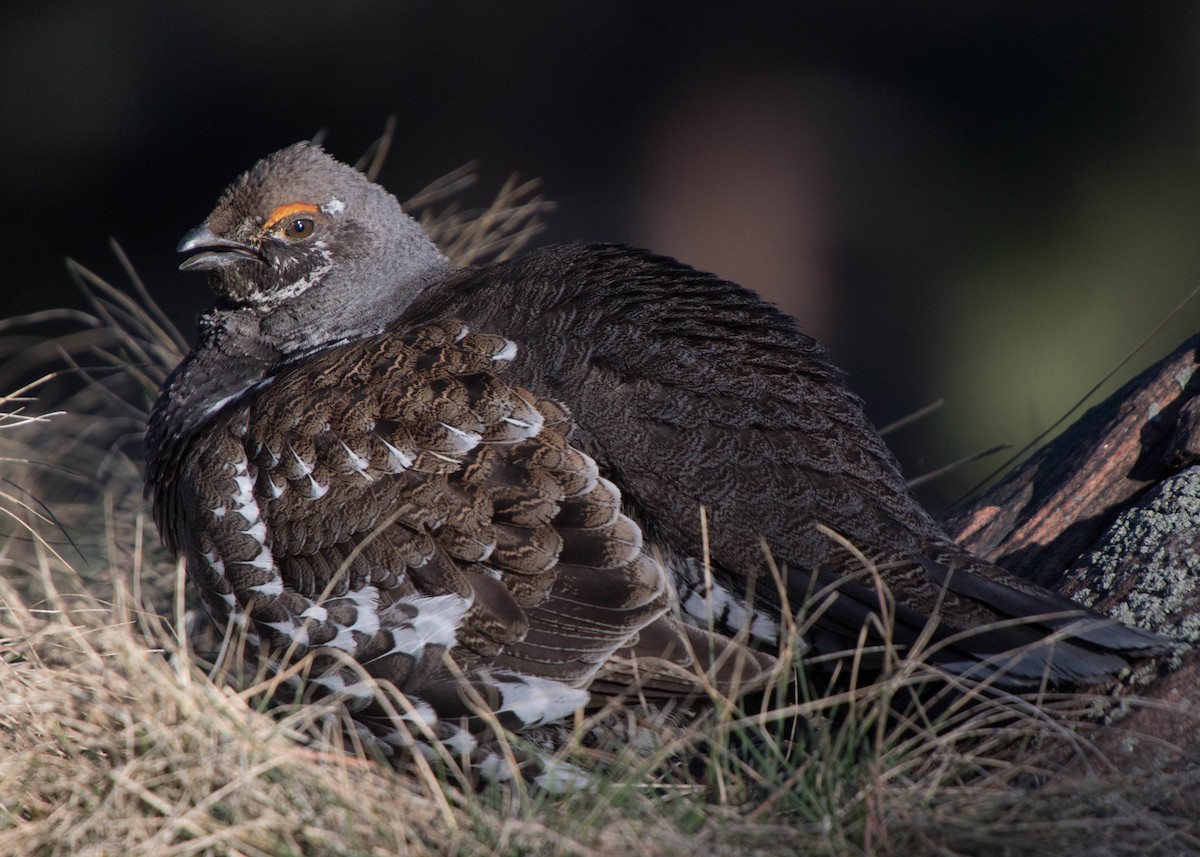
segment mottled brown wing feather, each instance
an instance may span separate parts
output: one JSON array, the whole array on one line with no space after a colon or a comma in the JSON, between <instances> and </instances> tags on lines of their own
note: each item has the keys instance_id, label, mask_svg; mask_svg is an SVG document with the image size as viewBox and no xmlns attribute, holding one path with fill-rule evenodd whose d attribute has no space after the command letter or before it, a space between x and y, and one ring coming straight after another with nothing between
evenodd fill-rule
<instances>
[{"instance_id":1,"label":"mottled brown wing feather","mask_svg":"<svg viewBox=\"0 0 1200 857\"><path fill-rule=\"evenodd\" d=\"M502 702L521 681L544 690L543 680L584 688L601 665L669 607L665 570L643 551L641 531L620 510L621 495L590 458L566 442L566 409L503 382L503 370L515 347L501 337L471 333L458 322L442 321L399 334L385 334L330 349L282 372L220 413L195 441L179 485L190 537L189 566L215 616L246 611L258 633L276 651L292 646L297 656L323 646L342 649L374 675L433 705L441 717L456 716L470 707L442 660L449 650L472 686L495 686ZM355 679L331 661L327 689L342 691ZM508 708L529 717L528 701Z\"/></svg>"}]
</instances>

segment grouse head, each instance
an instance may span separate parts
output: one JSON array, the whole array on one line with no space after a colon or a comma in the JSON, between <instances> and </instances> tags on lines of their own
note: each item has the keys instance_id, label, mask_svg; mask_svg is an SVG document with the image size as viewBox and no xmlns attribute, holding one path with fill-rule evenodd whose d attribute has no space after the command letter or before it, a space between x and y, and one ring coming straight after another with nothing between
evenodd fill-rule
<instances>
[{"instance_id":1,"label":"grouse head","mask_svg":"<svg viewBox=\"0 0 1200 857\"><path fill-rule=\"evenodd\" d=\"M394 317L430 280L444 273L449 264L418 224L404 213L394 196L353 168L334 159L313 143L298 143L264 158L230 185L207 220L184 236L177 249L192 254L180 267L184 270L207 270L223 309L248 310L257 317L274 317L271 323L262 324L258 335L285 353L371 331L371 316Z\"/></svg>"}]
</instances>

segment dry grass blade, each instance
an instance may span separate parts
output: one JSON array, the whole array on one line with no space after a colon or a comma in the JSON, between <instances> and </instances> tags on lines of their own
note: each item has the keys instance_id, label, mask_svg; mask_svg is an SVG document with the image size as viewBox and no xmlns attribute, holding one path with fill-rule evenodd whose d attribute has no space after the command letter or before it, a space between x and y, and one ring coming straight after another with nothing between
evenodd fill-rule
<instances>
[{"instance_id":1,"label":"dry grass blade","mask_svg":"<svg viewBox=\"0 0 1200 857\"><path fill-rule=\"evenodd\" d=\"M385 128L381 135L355 164L355 168L363 172L372 182L376 181L388 154L396 130L397 118L395 114L390 114L385 121Z\"/></svg>"},{"instance_id":2,"label":"dry grass blade","mask_svg":"<svg viewBox=\"0 0 1200 857\"><path fill-rule=\"evenodd\" d=\"M420 218L421 225L437 242L447 256L456 264L465 266L490 261L503 261L519 253L543 229L542 218L554 205L534 193L540 184L536 180L520 183L515 176L508 179L489 207L480 211L459 211L453 204L435 215L428 213ZM415 198L427 205L438 198L461 188L470 174L468 165L443 181L424 190ZM411 202L405 206L411 209Z\"/></svg>"}]
</instances>

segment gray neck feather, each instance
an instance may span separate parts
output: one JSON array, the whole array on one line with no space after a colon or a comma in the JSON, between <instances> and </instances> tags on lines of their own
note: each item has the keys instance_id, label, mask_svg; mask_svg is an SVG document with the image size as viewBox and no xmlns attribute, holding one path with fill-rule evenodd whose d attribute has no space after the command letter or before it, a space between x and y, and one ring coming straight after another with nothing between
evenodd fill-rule
<instances>
[{"instance_id":1,"label":"gray neck feather","mask_svg":"<svg viewBox=\"0 0 1200 857\"><path fill-rule=\"evenodd\" d=\"M294 298L273 306L264 306L257 334L259 341L289 357L316 350L326 345L368 336L380 331L396 318L432 283L446 276L452 266L422 233L420 238L426 246L405 247L405 242L392 242L386 255L339 264L316 285Z\"/></svg>"}]
</instances>

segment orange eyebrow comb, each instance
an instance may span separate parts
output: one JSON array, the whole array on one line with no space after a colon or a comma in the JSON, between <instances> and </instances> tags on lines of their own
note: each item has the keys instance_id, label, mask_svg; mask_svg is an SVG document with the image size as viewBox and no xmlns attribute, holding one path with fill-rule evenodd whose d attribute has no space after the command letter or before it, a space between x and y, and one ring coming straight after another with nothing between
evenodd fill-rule
<instances>
[{"instance_id":1,"label":"orange eyebrow comb","mask_svg":"<svg viewBox=\"0 0 1200 857\"><path fill-rule=\"evenodd\" d=\"M302 214L309 215L320 214L317 205L310 203L299 202L282 205L274 209L268 217L264 228L272 229L279 223L287 218Z\"/></svg>"}]
</instances>

